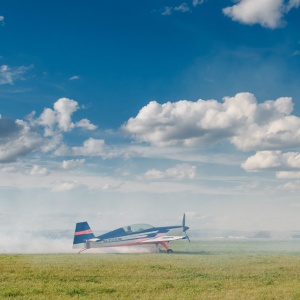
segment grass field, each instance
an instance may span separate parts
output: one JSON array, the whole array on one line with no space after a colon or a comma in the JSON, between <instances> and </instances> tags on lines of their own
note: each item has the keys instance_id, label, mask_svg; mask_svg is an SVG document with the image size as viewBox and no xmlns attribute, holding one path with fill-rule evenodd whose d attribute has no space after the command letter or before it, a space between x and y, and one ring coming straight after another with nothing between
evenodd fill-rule
<instances>
[{"instance_id":1,"label":"grass field","mask_svg":"<svg viewBox=\"0 0 300 300\"><path fill-rule=\"evenodd\" d=\"M0 299L300 299L300 241L193 241L192 243L175 243L172 247L176 254L157 253L147 254L76 254L12 255L6 254L0 255Z\"/></svg>"}]
</instances>

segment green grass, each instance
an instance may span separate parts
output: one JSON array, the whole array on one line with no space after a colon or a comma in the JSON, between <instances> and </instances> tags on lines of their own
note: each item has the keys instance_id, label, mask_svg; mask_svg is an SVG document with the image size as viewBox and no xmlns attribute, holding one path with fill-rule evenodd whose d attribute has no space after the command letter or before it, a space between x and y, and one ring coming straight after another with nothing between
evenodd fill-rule
<instances>
[{"instance_id":1,"label":"green grass","mask_svg":"<svg viewBox=\"0 0 300 300\"><path fill-rule=\"evenodd\" d=\"M177 254L83 254L31 255L0 255L0 299L300 299L300 243L293 241L278 242L270 241L195 241L191 243L175 243L172 247Z\"/></svg>"}]
</instances>

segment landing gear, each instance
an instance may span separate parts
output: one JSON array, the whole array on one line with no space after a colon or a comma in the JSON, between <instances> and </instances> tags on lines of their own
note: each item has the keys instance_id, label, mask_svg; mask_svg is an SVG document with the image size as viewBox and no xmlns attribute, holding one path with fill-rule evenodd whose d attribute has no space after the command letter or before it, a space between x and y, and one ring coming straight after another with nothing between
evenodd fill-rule
<instances>
[{"instance_id":1,"label":"landing gear","mask_svg":"<svg viewBox=\"0 0 300 300\"><path fill-rule=\"evenodd\" d=\"M173 250L168 247L166 242L162 242L160 243L167 251L167 253L170 253L168 254L173 253Z\"/></svg>"},{"instance_id":2,"label":"landing gear","mask_svg":"<svg viewBox=\"0 0 300 300\"><path fill-rule=\"evenodd\" d=\"M80 254L82 252L87 250L91 248L90 246L90 242L86 241L84 244L84 248L81 249L78 254Z\"/></svg>"}]
</instances>

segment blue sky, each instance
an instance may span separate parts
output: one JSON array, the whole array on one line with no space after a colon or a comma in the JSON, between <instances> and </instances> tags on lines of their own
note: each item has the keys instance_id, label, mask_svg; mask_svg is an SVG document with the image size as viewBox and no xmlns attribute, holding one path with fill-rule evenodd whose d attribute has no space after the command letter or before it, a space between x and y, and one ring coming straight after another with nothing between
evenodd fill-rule
<instances>
[{"instance_id":1,"label":"blue sky","mask_svg":"<svg viewBox=\"0 0 300 300\"><path fill-rule=\"evenodd\" d=\"M12 229L70 229L78 221L87 220L98 229L107 229L135 222L146 222L162 225L180 222L181 214L186 211L189 225L196 229L209 228L255 230L299 230L300 147L300 35L299 0L181 1L56 1L32 1L3 1L0 5L0 115L0 225Z\"/></svg>"}]
</instances>

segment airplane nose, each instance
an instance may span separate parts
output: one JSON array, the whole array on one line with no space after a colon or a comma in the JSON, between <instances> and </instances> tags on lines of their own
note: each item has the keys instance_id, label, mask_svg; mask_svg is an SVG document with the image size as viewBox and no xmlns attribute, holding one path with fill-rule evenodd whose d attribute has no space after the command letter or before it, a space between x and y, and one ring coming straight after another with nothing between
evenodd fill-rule
<instances>
[{"instance_id":1,"label":"airplane nose","mask_svg":"<svg viewBox=\"0 0 300 300\"><path fill-rule=\"evenodd\" d=\"M183 228L183 232L185 232L190 228L188 226L184 226Z\"/></svg>"}]
</instances>

